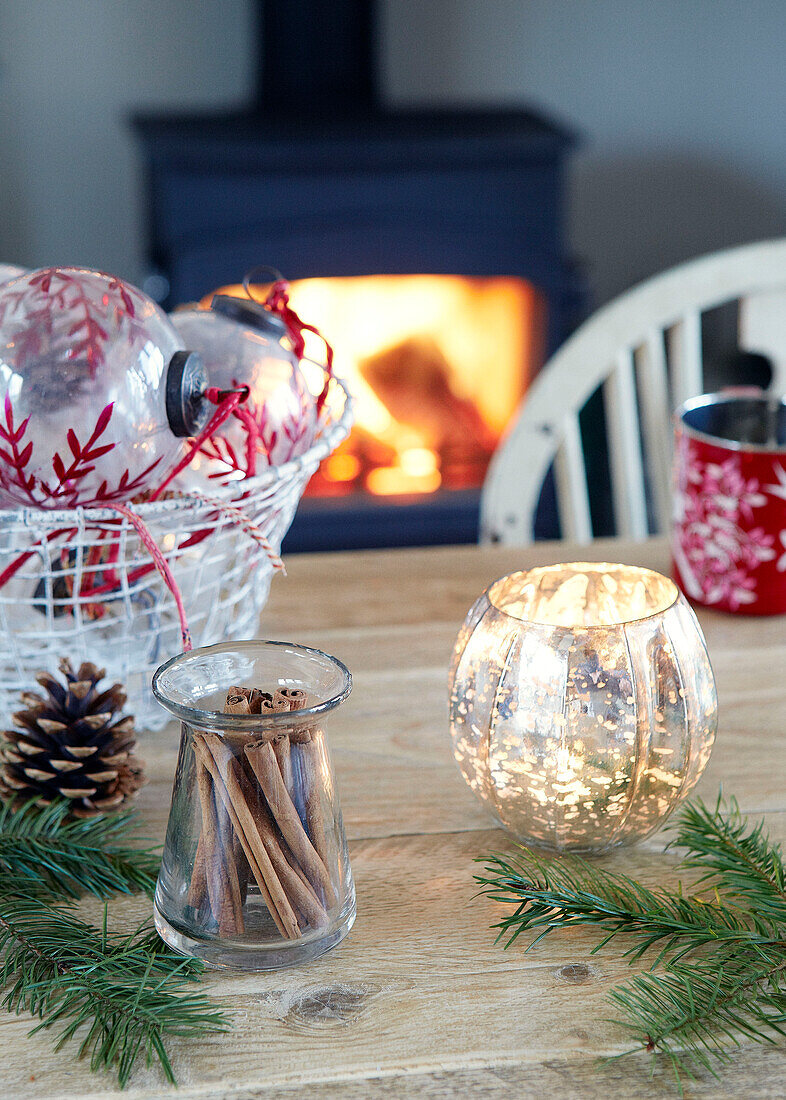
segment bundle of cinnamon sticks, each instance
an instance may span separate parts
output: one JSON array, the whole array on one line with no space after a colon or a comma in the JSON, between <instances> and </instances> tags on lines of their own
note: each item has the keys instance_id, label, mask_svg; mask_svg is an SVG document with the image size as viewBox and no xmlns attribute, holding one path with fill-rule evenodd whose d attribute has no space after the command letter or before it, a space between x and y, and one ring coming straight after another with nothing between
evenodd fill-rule
<instances>
[{"instance_id":1,"label":"bundle of cinnamon sticks","mask_svg":"<svg viewBox=\"0 0 786 1100\"><path fill-rule=\"evenodd\" d=\"M193 741L202 824L187 901L197 910L209 909L221 935L245 934L243 909L248 885L253 878L282 938L294 939L328 924L328 912L338 899L329 869L330 864L322 803L320 730L295 724L245 735L234 732L223 737L211 732L194 732ZM307 704L306 694L298 689L278 689L272 692L233 686L227 694L223 713L268 715L303 709Z\"/></svg>"}]
</instances>

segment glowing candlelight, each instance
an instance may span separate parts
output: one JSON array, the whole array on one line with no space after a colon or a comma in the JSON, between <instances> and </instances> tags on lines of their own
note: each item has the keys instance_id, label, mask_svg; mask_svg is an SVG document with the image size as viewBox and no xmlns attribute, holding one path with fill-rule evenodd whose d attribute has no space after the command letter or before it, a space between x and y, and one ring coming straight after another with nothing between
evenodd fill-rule
<instances>
[{"instance_id":1,"label":"glowing candlelight","mask_svg":"<svg viewBox=\"0 0 786 1100\"><path fill-rule=\"evenodd\" d=\"M647 569L607 563L571 563L513 574L494 582L469 611L456 643L451 674L451 729L455 758L468 784L505 826L526 842L559 850L599 850L640 839L657 828L697 781L709 758L717 725L717 702L714 680L702 632L691 609L671 580Z\"/></svg>"}]
</instances>

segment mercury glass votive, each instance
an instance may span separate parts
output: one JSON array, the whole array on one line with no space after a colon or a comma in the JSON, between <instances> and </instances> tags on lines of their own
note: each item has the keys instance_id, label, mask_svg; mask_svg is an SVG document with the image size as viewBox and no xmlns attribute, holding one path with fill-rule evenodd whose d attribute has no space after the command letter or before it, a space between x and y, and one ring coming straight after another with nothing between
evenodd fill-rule
<instances>
[{"instance_id":1,"label":"mercury glass votive","mask_svg":"<svg viewBox=\"0 0 786 1100\"><path fill-rule=\"evenodd\" d=\"M717 700L714 679L702 631L690 606L670 579L647 569L617 564L579 562L533 569L505 576L491 585L470 609L456 641L450 677L450 720L454 754L465 780L505 827L525 843L559 851L601 851L644 838L659 826L696 783L709 759L717 726Z\"/></svg>"}]
</instances>

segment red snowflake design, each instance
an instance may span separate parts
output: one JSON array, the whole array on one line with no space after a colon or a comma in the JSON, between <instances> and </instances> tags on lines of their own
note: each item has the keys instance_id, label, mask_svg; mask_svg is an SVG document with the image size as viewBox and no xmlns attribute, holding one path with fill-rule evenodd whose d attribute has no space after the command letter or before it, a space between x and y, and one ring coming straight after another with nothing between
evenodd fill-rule
<instances>
[{"instance_id":1,"label":"red snowflake design","mask_svg":"<svg viewBox=\"0 0 786 1100\"><path fill-rule=\"evenodd\" d=\"M683 440L680 445L687 449L679 466L687 472L684 483L675 488L675 555L687 592L709 604L724 603L733 609L757 601L756 580L749 575L758 565L775 557L774 538L760 526L745 529L739 521L751 522L756 509L767 503L757 478L744 478L737 456L732 456L722 462L703 462L691 451L689 441Z\"/></svg>"}]
</instances>

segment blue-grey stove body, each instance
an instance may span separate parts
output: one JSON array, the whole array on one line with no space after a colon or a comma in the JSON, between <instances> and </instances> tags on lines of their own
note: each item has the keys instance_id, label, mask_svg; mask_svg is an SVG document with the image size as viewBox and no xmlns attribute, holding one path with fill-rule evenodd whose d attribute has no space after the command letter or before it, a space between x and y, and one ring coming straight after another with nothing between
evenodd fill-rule
<instances>
[{"instance_id":1,"label":"blue-grey stove body","mask_svg":"<svg viewBox=\"0 0 786 1100\"><path fill-rule=\"evenodd\" d=\"M139 116L133 121L143 146L148 198L148 255L151 267L167 279L169 304L198 299L215 287L238 282L254 266L272 263L290 279L378 274L444 274L521 277L536 285L546 303L548 352L554 349L573 327L582 303L582 284L565 247L563 185L566 158L575 141L569 132L525 110L392 110L379 105L373 86L373 25L369 0L333 1L328 25L324 4L314 0L296 0L264 8L265 65L259 101L242 112L207 115ZM429 502L353 501L338 508L335 524L345 546L471 541L477 537L478 493L436 494L428 521ZM320 548L330 527L324 507L303 502L289 538L289 548ZM294 48L293 27L301 28Z\"/></svg>"}]
</instances>

